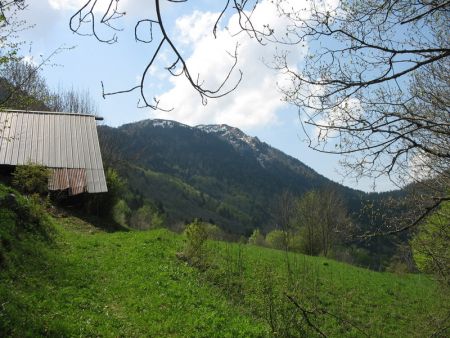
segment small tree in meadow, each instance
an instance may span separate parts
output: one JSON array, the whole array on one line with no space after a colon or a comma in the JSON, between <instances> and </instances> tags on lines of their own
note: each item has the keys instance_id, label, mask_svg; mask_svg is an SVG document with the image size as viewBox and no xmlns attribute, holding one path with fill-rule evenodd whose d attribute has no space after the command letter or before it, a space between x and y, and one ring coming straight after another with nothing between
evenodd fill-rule
<instances>
[{"instance_id":1,"label":"small tree in meadow","mask_svg":"<svg viewBox=\"0 0 450 338\"><path fill-rule=\"evenodd\" d=\"M130 226L136 229L143 230L153 229L160 228L164 226L165 220L164 215L159 212L154 206L148 203L146 203L137 210L133 212L130 218Z\"/></svg>"},{"instance_id":2,"label":"small tree in meadow","mask_svg":"<svg viewBox=\"0 0 450 338\"><path fill-rule=\"evenodd\" d=\"M225 237L225 235L222 229L218 226L214 224L208 223L206 223L208 222L204 223L205 230L207 234L208 239L215 240L223 240Z\"/></svg>"},{"instance_id":3,"label":"small tree in meadow","mask_svg":"<svg viewBox=\"0 0 450 338\"><path fill-rule=\"evenodd\" d=\"M249 244L261 246L265 246L266 243L264 237L261 233L259 229L255 229L250 237L248 241Z\"/></svg>"},{"instance_id":4,"label":"small tree in meadow","mask_svg":"<svg viewBox=\"0 0 450 338\"><path fill-rule=\"evenodd\" d=\"M129 207L126 202L122 199L120 199L114 206L112 212L113 220L123 226L127 226L128 220L131 213L131 211Z\"/></svg>"},{"instance_id":5,"label":"small tree in meadow","mask_svg":"<svg viewBox=\"0 0 450 338\"><path fill-rule=\"evenodd\" d=\"M286 232L281 230L273 230L267 234L265 240L268 246L275 249L282 250L286 249L288 247L287 242L288 238Z\"/></svg>"},{"instance_id":6,"label":"small tree in meadow","mask_svg":"<svg viewBox=\"0 0 450 338\"><path fill-rule=\"evenodd\" d=\"M184 232L186 239L186 244L183 252L181 256L195 266L202 267L206 265L207 250L206 249L206 241L208 237L207 229L204 224L197 219L195 219L192 223L188 224Z\"/></svg>"}]
</instances>

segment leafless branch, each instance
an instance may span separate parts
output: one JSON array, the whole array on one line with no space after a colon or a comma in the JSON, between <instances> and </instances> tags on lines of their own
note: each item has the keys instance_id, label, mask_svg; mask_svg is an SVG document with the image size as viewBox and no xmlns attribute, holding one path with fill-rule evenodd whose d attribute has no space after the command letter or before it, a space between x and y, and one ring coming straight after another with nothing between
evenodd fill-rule
<instances>
[{"instance_id":1,"label":"leafless branch","mask_svg":"<svg viewBox=\"0 0 450 338\"><path fill-rule=\"evenodd\" d=\"M161 109L156 98L153 103L147 99L144 85L149 71L155 64L155 60L161 52L162 46L168 47L170 51L175 57L176 61L165 69L173 76L183 75L192 87L200 96L202 104L207 104L207 99L223 97L236 89L242 80L243 72L237 68L238 58L238 44L233 53L228 53L234 62L224 75L222 81L214 88L208 88L201 80L201 74L193 74L187 63L186 58L170 36L166 24L161 7L162 0L155 0L152 5L156 14L156 18L148 18L137 21L134 28L134 36L136 41L148 44L154 42L154 34L156 30L163 36L158 40L158 44L141 76L140 84L129 89L107 92L106 93L102 82L103 97L131 92L136 90L140 91L140 99L143 103L143 107L149 107L153 109ZM120 0L110 0L108 7L101 18L97 21L97 15L99 8L98 0L86 0L83 6L71 17L69 26L74 33L85 36L92 36L100 42L111 44L118 42L118 33L121 29L113 25L113 21L125 16L124 12L119 11L118 6ZM263 36L268 37L270 33L258 31L252 24L251 15L260 0L249 1L245 0L226 0L223 8L219 13L212 30L213 37L217 38L217 30L221 20L230 9L238 13L240 26L252 36L261 42ZM98 25L104 25L113 30L112 36L106 38L99 32ZM148 36L144 37L140 34L140 30L144 29L144 25L148 25ZM180 3L187 2L187 0L164 0L171 3Z\"/></svg>"}]
</instances>

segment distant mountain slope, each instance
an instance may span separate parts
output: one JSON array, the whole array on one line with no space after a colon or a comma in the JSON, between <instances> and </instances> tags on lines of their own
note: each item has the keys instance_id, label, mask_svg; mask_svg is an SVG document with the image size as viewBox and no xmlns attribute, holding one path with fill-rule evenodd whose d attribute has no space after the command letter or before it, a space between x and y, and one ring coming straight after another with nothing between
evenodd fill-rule
<instances>
[{"instance_id":1,"label":"distant mountain slope","mask_svg":"<svg viewBox=\"0 0 450 338\"><path fill-rule=\"evenodd\" d=\"M119 170L127 179L131 188L149 199L162 202L171 222L198 217L213 221L232 232L246 234L256 227L273 227L275 218L274 203L277 196L285 189L298 196L312 189L328 187L336 190L345 197L351 208L356 209L362 193L335 183L319 174L298 160L287 155L254 137L248 136L239 129L225 125L203 125L192 127L174 121L162 120L146 120L114 128L103 126L99 127L99 135L105 161Z\"/></svg>"}]
</instances>

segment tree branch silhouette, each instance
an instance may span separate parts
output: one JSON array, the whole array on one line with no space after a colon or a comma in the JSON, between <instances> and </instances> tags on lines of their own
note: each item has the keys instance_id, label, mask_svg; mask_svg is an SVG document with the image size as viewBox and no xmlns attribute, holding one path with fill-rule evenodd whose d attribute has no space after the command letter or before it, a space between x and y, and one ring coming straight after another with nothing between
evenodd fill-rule
<instances>
[{"instance_id":1,"label":"tree branch silhouette","mask_svg":"<svg viewBox=\"0 0 450 338\"><path fill-rule=\"evenodd\" d=\"M156 47L142 73L139 84L128 89L113 91L106 91L102 81L102 90L103 98L113 95L139 91L140 97L138 105L142 107L148 107L155 109L168 110L160 107L160 102L157 98L149 99L145 92L145 81L149 74L149 70L155 66L156 59L161 53L163 47L167 46L176 61L164 68L173 76L184 76L193 89L199 94L202 104L206 105L209 99L220 98L234 91L242 81L243 71L237 68L238 60L238 44L236 44L234 51L229 54L232 60L232 64L222 78L221 82L213 88L206 86L201 79L201 74L193 74L181 50L170 36L167 29L161 6L162 2L175 3L185 3L189 0L155 0L150 4L155 12L155 17L138 20L134 27L134 37L136 41L147 44L156 43ZM120 0L111 0L101 16L97 18L101 12L98 0L87 0L84 4L70 19L69 27L74 33L84 36L92 36L100 42L108 44L113 44L118 42L117 32L122 31L114 23L127 13L120 11L118 7ZM251 21L253 11L261 0L226 0L223 8L219 13L212 30L213 37L217 39L217 30L221 21L229 10L238 13L241 30L248 32L251 37L262 43L264 37L268 37L271 33L257 30L253 25ZM99 25L105 26L113 31L111 37L104 37L99 31ZM139 30L148 24L149 37L141 37ZM157 30L161 39L155 40L154 34Z\"/></svg>"}]
</instances>

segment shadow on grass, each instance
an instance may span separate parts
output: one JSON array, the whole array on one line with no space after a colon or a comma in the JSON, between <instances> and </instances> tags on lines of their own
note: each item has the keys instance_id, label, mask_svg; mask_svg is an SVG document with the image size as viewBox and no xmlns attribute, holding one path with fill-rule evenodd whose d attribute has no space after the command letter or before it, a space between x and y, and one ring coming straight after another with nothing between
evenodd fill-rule
<instances>
[{"instance_id":1,"label":"shadow on grass","mask_svg":"<svg viewBox=\"0 0 450 338\"><path fill-rule=\"evenodd\" d=\"M94 209L89 203L90 195L86 193L74 196L68 196L65 194L57 194L53 193L50 195L53 206L52 215L58 218L73 216L82 220L83 221L92 225L99 230L107 232L130 231L129 228L118 223L105 214L106 214L105 210L101 210L98 206Z\"/></svg>"}]
</instances>

